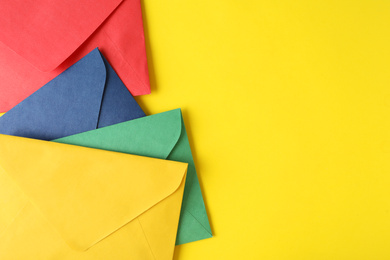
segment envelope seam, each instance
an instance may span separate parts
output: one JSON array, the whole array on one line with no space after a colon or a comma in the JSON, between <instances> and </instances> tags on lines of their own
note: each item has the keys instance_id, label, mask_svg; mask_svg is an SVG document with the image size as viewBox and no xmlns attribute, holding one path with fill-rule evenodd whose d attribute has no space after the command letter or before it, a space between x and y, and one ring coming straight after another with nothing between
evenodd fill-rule
<instances>
[{"instance_id":1,"label":"envelope seam","mask_svg":"<svg viewBox=\"0 0 390 260\"><path fill-rule=\"evenodd\" d=\"M179 142L182 136L184 135L183 130L183 120L182 115L180 110L180 117L179 115L180 121L180 130L179 128L180 134L179 132L178 136L173 144L172 148L170 148L170 150L168 154L165 158L166 159L168 159L173 152L173 151Z\"/></svg>"},{"instance_id":2,"label":"envelope seam","mask_svg":"<svg viewBox=\"0 0 390 260\"><path fill-rule=\"evenodd\" d=\"M24 205L23 205L12 220L10 224L2 230L0 230L0 235L4 234L5 231L6 233L6 231L11 225L23 210L23 209L27 207L27 205L31 202L28 200L27 199ZM0 169L5 173L3 174L8 174L7 172L2 165L0 165ZM15 180L13 178L9 176L13 183L14 182L18 187L19 188L21 187L15 183Z\"/></svg>"},{"instance_id":3,"label":"envelope seam","mask_svg":"<svg viewBox=\"0 0 390 260\"><path fill-rule=\"evenodd\" d=\"M96 28L94 28L91 32L87 34L87 37L83 38L83 40L78 44L76 48L70 51L69 54L65 55L65 58L61 58L60 61L55 64L53 68L49 69L44 69L43 70L41 66L36 66L36 64L31 62L30 60L19 54L19 52L15 51L14 52L31 64L34 67L43 72L49 72L56 69L61 65L72 55L79 49L81 45L82 45L100 28L112 15L118 8L123 2L125 0L120 0L119 2L103 20L97 24Z\"/></svg>"},{"instance_id":4,"label":"envelope seam","mask_svg":"<svg viewBox=\"0 0 390 260\"><path fill-rule=\"evenodd\" d=\"M8 225L0 232L0 236L4 234L9 227L13 224L16 219L20 214L27 206L29 203L29 201L26 201L26 202L20 209L17 213L12 220L9 225Z\"/></svg>"},{"instance_id":5,"label":"envelope seam","mask_svg":"<svg viewBox=\"0 0 390 260\"><path fill-rule=\"evenodd\" d=\"M212 236L212 233L208 231L208 229L204 227L204 226L191 212L186 209L184 210L193 217L203 228L206 232Z\"/></svg>"},{"instance_id":6,"label":"envelope seam","mask_svg":"<svg viewBox=\"0 0 390 260\"><path fill-rule=\"evenodd\" d=\"M108 74L108 69L103 59L103 57L100 51L99 50L99 54L105 70L105 78L103 87L102 96L100 102L100 104L98 116L96 124L96 129L100 128L99 127L100 120L104 97L106 90L107 86Z\"/></svg>"},{"instance_id":7,"label":"envelope seam","mask_svg":"<svg viewBox=\"0 0 390 260\"><path fill-rule=\"evenodd\" d=\"M139 217L137 217L138 222L144 236L150 250L151 253L153 257L153 259L157 260L156 259L156 258L154 254L151 246L148 240L145 232L139 219Z\"/></svg>"},{"instance_id":8,"label":"envelope seam","mask_svg":"<svg viewBox=\"0 0 390 260\"><path fill-rule=\"evenodd\" d=\"M121 56L124 61L131 69L134 73L134 74L137 78L138 81L141 82L142 86L147 88L148 86L142 81L140 77L131 64L130 65L126 59L125 59L123 54L119 47L118 47L105 30L105 28L103 31L104 33L110 41L115 48L116 48L118 52ZM127 79L127 74L126 77Z\"/></svg>"}]
</instances>

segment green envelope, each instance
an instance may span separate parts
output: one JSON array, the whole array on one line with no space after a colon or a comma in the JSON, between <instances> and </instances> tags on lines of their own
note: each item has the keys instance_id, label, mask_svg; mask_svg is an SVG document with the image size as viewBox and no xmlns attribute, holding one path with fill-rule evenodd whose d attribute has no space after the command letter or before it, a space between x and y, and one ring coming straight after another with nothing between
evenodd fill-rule
<instances>
[{"instance_id":1,"label":"green envelope","mask_svg":"<svg viewBox=\"0 0 390 260\"><path fill-rule=\"evenodd\" d=\"M119 152L189 163L189 164L177 236L176 245L183 244L212 237L212 234L192 155L180 108L174 110L125 122L110 126L54 140L54 142L76 145Z\"/></svg>"}]
</instances>

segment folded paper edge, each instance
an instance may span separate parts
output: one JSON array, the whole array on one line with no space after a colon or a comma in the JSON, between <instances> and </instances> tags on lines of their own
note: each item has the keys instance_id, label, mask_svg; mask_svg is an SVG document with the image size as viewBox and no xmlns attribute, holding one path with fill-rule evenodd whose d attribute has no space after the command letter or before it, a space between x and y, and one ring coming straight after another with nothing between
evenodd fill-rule
<instances>
[{"instance_id":1,"label":"folded paper edge","mask_svg":"<svg viewBox=\"0 0 390 260\"><path fill-rule=\"evenodd\" d=\"M183 132L182 115L181 110L180 108L165 112L162 113L177 113L177 117L176 119L179 126L179 130L177 132L177 136L176 134L175 138L172 143L172 147L170 148L168 153L165 157L164 159L167 159L172 152L174 148L175 148L178 143Z\"/></svg>"},{"instance_id":2,"label":"folded paper edge","mask_svg":"<svg viewBox=\"0 0 390 260\"><path fill-rule=\"evenodd\" d=\"M66 244L73 250L82 252L87 250L117 231L147 211L151 208L159 203L163 200L170 196L179 189L185 179L187 173L188 167L188 163L179 163L184 166L183 170L177 178L177 183L174 188L168 191L164 192L160 199L157 200L140 213L136 216L128 220L123 224L120 225L115 229L110 232L106 235L95 240L95 241L87 243L83 246L76 245L67 239L50 220L50 218L47 218L33 198L30 197L28 193L27 195L24 190L20 185L16 179L0 164L1 169L3 170L4 174L7 174L26 196L31 204L36 207L52 226L60 235L63 239ZM50 143L54 145L67 146L72 146L77 147L80 149L89 149L98 150L102 152L111 153L119 153L117 152L109 151L92 148L76 146L76 145L65 144L48 141L13 136L0 134L0 142L6 139L13 140L11 139L27 140L31 142L35 142ZM132 155L126 154L131 156L135 156L142 157L137 155ZM154 159L157 160L162 160L160 159Z\"/></svg>"},{"instance_id":3,"label":"folded paper edge","mask_svg":"<svg viewBox=\"0 0 390 260\"><path fill-rule=\"evenodd\" d=\"M10 110L2 115L0 118L0 122L4 120L10 116L12 116L13 111L22 108L22 110L24 105L23 103L27 100L31 98L32 98L40 93L41 89L49 87L52 87L49 85L54 83L52 82L55 81L62 75L67 71L71 70L76 66L80 66L79 64L84 60L88 58L94 54L94 52L98 52L99 56L99 71L101 68L101 72L104 73L104 82L99 82L100 85L101 83L101 92L102 94L100 98L99 105L101 107L104 94L105 84L107 77L107 70L103 60L101 56L102 55L99 50L98 48L95 48L71 66L51 80L42 86L37 90L19 103ZM100 109L97 108L96 114L91 115L95 118L96 122L96 126L98 124L100 113ZM83 67L86 68L86 66Z\"/></svg>"},{"instance_id":4,"label":"folded paper edge","mask_svg":"<svg viewBox=\"0 0 390 260\"><path fill-rule=\"evenodd\" d=\"M177 130L174 137L170 140L169 144L169 148L166 149L159 157L153 156L148 155L147 157L162 159L167 159L177 144L183 131L181 112L180 108L160 113L127 121L120 123L100 128L69 136L53 140L51 141L55 142L80 146L98 149L129 154L128 152L109 149L101 148L90 146L85 146L83 144L79 144L67 142L67 138L74 136L81 135L92 132L106 130L120 125L129 124L135 124L142 120L147 120L151 121L154 117L159 116L170 113L175 113L175 120L173 123L178 125ZM141 154L137 154L135 155L146 156Z\"/></svg>"},{"instance_id":5,"label":"folded paper edge","mask_svg":"<svg viewBox=\"0 0 390 260\"><path fill-rule=\"evenodd\" d=\"M85 36L81 42L75 49L71 49L70 52L57 61L50 64L41 65L35 64L29 59L23 55L22 55L17 51L16 51L10 46L2 41L2 43L6 46L12 51L22 58L34 67L42 72L49 72L57 68L63 63L74 53L80 48L80 46L86 42L98 28L102 26L105 21L109 18L122 3L125 0L119 0L118 4L112 10L92 31L85 35Z\"/></svg>"},{"instance_id":6,"label":"folded paper edge","mask_svg":"<svg viewBox=\"0 0 390 260\"><path fill-rule=\"evenodd\" d=\"M108 79L108 69L103 59L103 55L100 51L98 47L97 48L93 50L93 51L97 50L99 54L99 59L100 57L101 62L103 65L105 72L103 88L102 95L100 101L100 105L98 115L96 119L96 130L98 127L100 118L103 102L104 97Z\"/></svg>"},{"instance_id":7,"label":"folded paper edge","mask_svg":"<svg viewBox=\"0 0 390 260\"><path fill-rule=\"evenodd\" d=\"M137 219L143 214L164 200L171 196L176 192L177 192L182 185L185 185L185 182L187 174L188 164L187 165L177 186L169 193L163 197L155 203L142 212L137 216L133 218L128 221L123 225L122 225L108 234L104 237L100 239L99 238L96 242L90 243L92 244L88 247L82 250L76 249L78 248L73 248L72 246L67 243L70 247L76 251L86 251L91 248L95 245L102 241L121 229L128 224L133 221ZM179 211L180 213L181 208L180 206Z\"/></svg>"}]
</instances>

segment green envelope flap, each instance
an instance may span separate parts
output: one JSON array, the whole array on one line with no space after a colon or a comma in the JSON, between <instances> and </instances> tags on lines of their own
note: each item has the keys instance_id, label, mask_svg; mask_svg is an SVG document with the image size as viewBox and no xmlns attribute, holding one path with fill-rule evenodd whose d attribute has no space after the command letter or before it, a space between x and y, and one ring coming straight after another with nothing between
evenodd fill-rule
<instances>
[{"instance_id":1,"label":"green envelope flap","mask_svg":"<svg viewBox=\"0 0 390 260\"><path fill-rule=\"evenodd\" d=\"M186 131L180 109L173 110L117 124L55 140L57 142L113 151L175 161L188 163L188 170L178 231L176 243L177 245L191 242L212 237L212 234L204 202L195 167Z\"/></svg>"},{"instance_id":2,"label":"green envelope flap","mask_svg":"<svg viewBox=\"0 0 390 260\"><path fill-rule=\"evenodd\" d=\"M180 138L182 129L180 109L174 110L121 123L106 127L54 140L54 142L70 144L93 148L145 156L162 159L167 159L172 150Z\"/></svg>"}]
</instances>

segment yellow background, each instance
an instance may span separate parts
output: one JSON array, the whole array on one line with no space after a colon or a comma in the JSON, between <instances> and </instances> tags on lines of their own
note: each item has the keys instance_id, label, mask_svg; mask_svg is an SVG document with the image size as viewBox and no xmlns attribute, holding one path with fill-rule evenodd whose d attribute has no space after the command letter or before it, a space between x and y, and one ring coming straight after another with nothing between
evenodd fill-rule
<instances>
[{"instance_id":1,"label":"yellow background","mask_svg":"<svg viewBox=\"0 0 390 260\"><path fill-rule=\"evenodd\" d=\"M390 259L390 51L390 1L296 1L168 0L142 0L152 84L152 94L137 99L148 114L154 114L179 107L183 110L215 237L210 239L177 247L176 259L192 260L207 259L317 260L322 259Z\"/></svg>"},{"instance_id":2,"label":"yellow background","mask_svg":"<svg viewBox=\"0 0 390 260\"><path fill-rule=\"evenodd\" d=\"M318 260L323 259L390 259L390 65L390 1L313 1L291 0L287 1L177 0L142 0L152 87L152 95L136 98L149 115L182 107L215 238L176 247L175 259L193 260L206 259Z\"/></svg>"}]
</instances>

